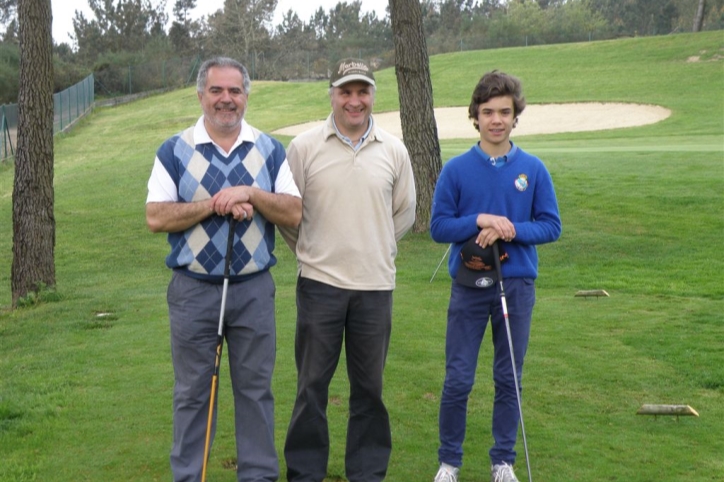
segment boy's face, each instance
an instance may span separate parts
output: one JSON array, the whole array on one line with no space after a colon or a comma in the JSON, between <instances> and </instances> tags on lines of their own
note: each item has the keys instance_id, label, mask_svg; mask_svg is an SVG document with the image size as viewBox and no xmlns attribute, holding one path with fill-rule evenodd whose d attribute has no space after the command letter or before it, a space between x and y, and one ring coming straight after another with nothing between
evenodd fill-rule
<instances>
[{"instance_id":1,"label":"boy's face","mask_svg":"<svg viewBox=\"0 0 724 482\"><path fill-rule=\"evenodd\" d=\"M477 120L479 128L482 149L492 155L499 155L501 149L507 152L509 143L509 138L515 122L513 100L512 96L499 96L490 99L478 107Z\"/></svg>"}]
</instances>

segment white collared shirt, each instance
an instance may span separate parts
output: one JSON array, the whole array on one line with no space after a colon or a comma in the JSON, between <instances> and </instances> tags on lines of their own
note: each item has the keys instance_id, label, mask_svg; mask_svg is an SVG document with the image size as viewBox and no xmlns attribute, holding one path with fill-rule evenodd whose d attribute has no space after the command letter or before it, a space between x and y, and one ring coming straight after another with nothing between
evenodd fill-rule
<instances>
[{"instance_id":1,"label":"white collared shirt","mask_svg":"<svg viewBox=\"0 0 724 482\"><path fill-rule=\"evenodd\" d=\"M176 184L163 166L157 156L148 183L148 194L146 203L155 202L178 202L178 192ZM301 197L286 159L280 168L274 184L275 193L291 195L297 197ZM202 115L195 124L193 133L195 144L212 143L219 153L225 157L230 156L227 152L211 139L204 125L204 116ZM254 133L250 125L242 118L240 133L230 151L231 152L244 142L255 143Z\"/></svg>"}]
</instances>

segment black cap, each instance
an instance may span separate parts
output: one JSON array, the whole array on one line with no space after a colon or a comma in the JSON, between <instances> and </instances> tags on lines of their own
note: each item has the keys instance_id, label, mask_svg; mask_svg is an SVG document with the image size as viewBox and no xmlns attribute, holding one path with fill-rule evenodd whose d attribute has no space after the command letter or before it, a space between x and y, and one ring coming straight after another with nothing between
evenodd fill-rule
<instances>
[{"instance_id":1,"label":"black cap","mask_svg":"<svg viewBox=\"0 0 724 482\"><path fill-rule=\"evenodd\" d=\"M494 286L499 280L495 264L495 258L492 245L482 249L476 242L477 235L470 239L464 244L460 253L461 259L461 263L456 276L456 282L465 286L476 288L488 288ZM501 262L508 259L508 255L499 243L499 253Z\"/></svg>"}]
</instances>

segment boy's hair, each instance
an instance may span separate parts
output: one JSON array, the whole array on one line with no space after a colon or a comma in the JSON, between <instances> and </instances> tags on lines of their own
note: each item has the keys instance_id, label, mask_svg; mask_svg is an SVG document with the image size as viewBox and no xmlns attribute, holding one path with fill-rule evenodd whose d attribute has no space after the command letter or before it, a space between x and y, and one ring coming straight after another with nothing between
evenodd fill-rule
<instances>
[{"instance_id":1,"label":"boy's hair","mask_svg":"<svg viewBox=\"0 0 724 482\"><path fill-rule=\"evenodd\" d=\"M494 70L483 75L474 89L471 102L469 106L469 118L472 119L476 131L479 131L479 126L477 121L479 106L489 101L491 98L503 96L511 96L513 100L514 116L516 119L514 126L517 124L517 117L524 111L526 104L525 97L523 96L521 82L517 77L503 73L497 70Z\"/></svg>"},{"instance_id":2,"label":"boy's hair","mask_svg":"<svg viewBox=\"0 0 724 482\"><path fill-rule=\"evenodd\" d=\"M251 83L248 72L245 66L239 62L233 59L225 57L214 57L203 62L199 70L197 77L197 92L203 93L205 89L209 70L214 67L229 68L235 68L242 74L242 78L244 93L248 95L251 89Z\"/></svg>"}]
</instances>

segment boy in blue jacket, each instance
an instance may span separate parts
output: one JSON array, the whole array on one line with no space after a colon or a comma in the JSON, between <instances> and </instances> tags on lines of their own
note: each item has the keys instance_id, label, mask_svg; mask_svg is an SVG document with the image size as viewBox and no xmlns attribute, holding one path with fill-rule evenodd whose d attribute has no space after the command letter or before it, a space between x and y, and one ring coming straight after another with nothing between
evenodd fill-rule
<instances>
[{"instance_id":1,"label":"boy in blue jacket","mask_svg":"<svg viewBox=\"0 0 724 482\"><path fill-rule=\"evenodd\" d=\"M487 325L490 320L494 350L493 375L495 390L492 417L493 447L489 450L492 482L518 482L513 470L519 417L512 365L500 297L500 285L494 281L494 267L482 260L497 240L506 258L502 268L518 381L522 381L522 370L529 339L538 267L537 245L556 241L561 233L561 221L551 176L540 159L527 153L510 141L510 135L525 107L520 81L515 77L493 70L482 77L474 90L469 108L469 115L481 139L467 152L448 161L443 167L435 189L430 229L432 238L439 243L452 243L448 267L452 282L448 313L446 340L446 373L440 406L439 425L440 446L438 452L440 467L434 482L457 482L463 454L462 449L466 426L467 401L473 386L479 351ZM465 259L472 243L476 244L481 256Z\"/></svg>"}]
</instances>

